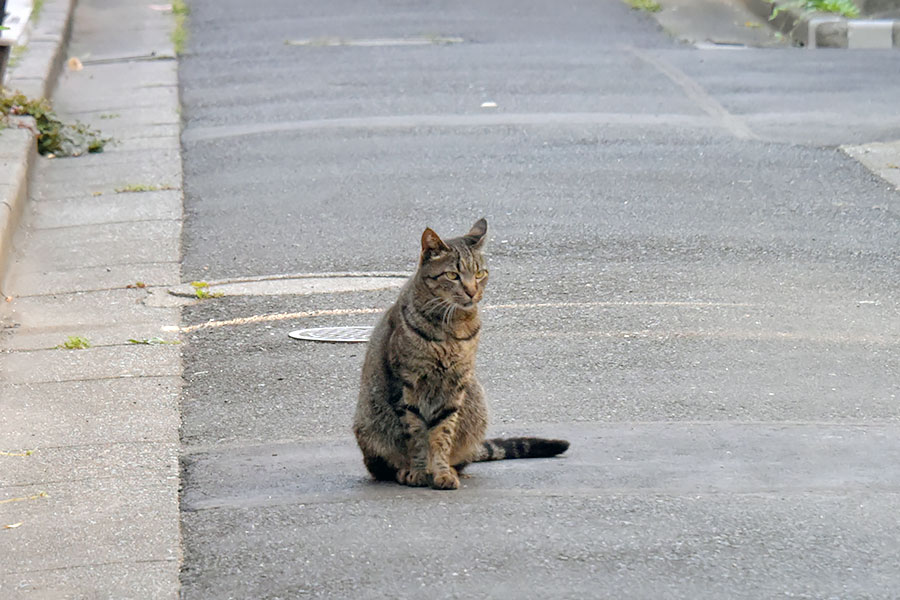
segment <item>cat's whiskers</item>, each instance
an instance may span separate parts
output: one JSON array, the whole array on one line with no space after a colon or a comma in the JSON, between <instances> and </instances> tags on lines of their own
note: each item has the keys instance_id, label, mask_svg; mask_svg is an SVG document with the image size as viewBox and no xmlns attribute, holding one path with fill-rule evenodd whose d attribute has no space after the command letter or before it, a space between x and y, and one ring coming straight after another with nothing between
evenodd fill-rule
<instances>
[{"instance_id":1,"label":"cat's whiskers","mask_svg":"<svg viewBox=\"0 0 900 600\"><path fill-rule=\"evenodd\" d=\"M423 314L430 315L434 313L438 312L438 309L443 308L443 304L447 301L443 298L436 296L430 300L425 303L420 310Z\"/></svg>"},{"instance_id":2,"label":"cat's whiskers","mask_svg":"<svg viewBox=\"0 0 900 600\"><path fill-rule=\"evenodd\" d=\"M443 317L442 322L445 328L449 329L452 318L457 308L457 305L451 301L447 300L447 305L448 305Z\"/></svg>"},{"instance_id":3,"label":"cat's whiskers","mask_svg":"<svg viewBox=\"0 0 900 600\"><path fill-rule=\"evenodd\" d=\"M442 328L447 328L449 324L449 315L452 310L452 304L447 303L445 308L443 312L441 322Z\"/></svg>"}]
</instances>

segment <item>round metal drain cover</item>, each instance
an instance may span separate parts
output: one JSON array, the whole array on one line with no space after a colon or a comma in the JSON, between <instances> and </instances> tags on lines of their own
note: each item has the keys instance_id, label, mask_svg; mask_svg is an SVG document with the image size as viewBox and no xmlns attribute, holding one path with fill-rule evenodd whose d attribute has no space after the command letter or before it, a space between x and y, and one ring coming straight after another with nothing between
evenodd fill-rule
<instances>
[{"instance_id":1,"label":"round metal drain cover","mask_svg":"<svg viewBox=\"0 0 900 600\"><path fill-rule=\"evenodd\" d=\"M354 343L360 343L367 342L372 331L373 327L369 326L349 326L345 327L331 327L304 329L292 331L288 334L292 339L323 342Z\"/></svg>"}]
</instances>

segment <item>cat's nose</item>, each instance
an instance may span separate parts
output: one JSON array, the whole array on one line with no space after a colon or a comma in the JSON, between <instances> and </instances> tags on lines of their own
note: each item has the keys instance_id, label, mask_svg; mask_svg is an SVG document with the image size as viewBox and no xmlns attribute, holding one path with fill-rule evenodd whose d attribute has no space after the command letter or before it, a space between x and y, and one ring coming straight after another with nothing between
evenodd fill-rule
<instances>
[{"instance_id":1,"label":"cat's nose","mask_svg":"<svg viewBox=\"0 0 900 600\"><path fill-rule=\"evenodd\" d=\"M477 287L473 284L467 284L463 283L463 290L470 298L474 298L477 293Z\"/></svg>"}]
</instances>

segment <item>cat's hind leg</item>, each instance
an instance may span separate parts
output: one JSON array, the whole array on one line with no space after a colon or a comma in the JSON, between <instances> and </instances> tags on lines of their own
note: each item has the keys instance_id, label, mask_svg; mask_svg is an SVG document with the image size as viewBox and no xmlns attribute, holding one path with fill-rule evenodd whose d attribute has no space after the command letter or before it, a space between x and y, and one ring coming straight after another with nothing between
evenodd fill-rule
<instances>
[{"instance_id":1,"label":"cat's hind leg","mask_svg":"<svg viewBox=\"0 0 900 600\"><path fill-rule=\"evenodd\" d=\"M364 464L371 475L378 481L396 481L398 470L385 459L383 457L375 455L364 455Z\"/></svg>"}]
</instances>

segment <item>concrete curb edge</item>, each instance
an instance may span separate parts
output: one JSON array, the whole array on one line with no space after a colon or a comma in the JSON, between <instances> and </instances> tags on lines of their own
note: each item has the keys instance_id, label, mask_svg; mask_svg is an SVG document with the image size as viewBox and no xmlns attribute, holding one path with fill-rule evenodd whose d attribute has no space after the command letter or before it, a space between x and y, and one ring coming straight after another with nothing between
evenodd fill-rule
<instances>
[{"instance_id":1,"label":"concrete curb edge","mask_svg":"<svg viewBox=\"0 0 900 600\"><path fill-rule=\"evenodd\" d=\"M72 28L72 19L77 0L48 0L44 5L40 17L31 34L25 59L10 71L9 83L4 89L19 91L32 98L50 97L63 66ZM17 128L13 127L0 131L3 140L10 137L12 149L8 156L1 157L8 164L12 164L14 168L0 170L0 291L5 278L13 239L27 199L31 168L35 163L36 149L33 130L27 127Z\"/></svg>"},{"instance_id":2,"label":"concrete curb edge","mask_svg":"<svg viewBox=\"0 0 900 600\"><path fill-rule=\"evenodd\" d=\"M27 198L29 174L36 155L36 147L33 131L24 122L22 127L11 127L0 131L0 165L4 174L0 180L0 292L2 292L2 284L8 258L12 248L12 239L23 211Z\"/></svg>"},{"instance_id":3,"label":"concrete curb edge","mask_svg":"<svg viewBox=\"0 0 900 600\"><path fill-rule=\"evenodd\" d=\"M848 19L838 15L816 12L806 13L794 8L782 7L777 16L769 20L777 4L766 0L742 0L746 7L758 17L765 20L775 29L791 39L797 45L814 48L885 49L900 48L900 19Z\"/></svg>"}]
</instances>

